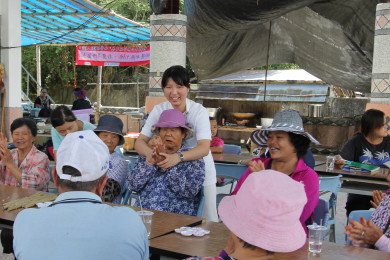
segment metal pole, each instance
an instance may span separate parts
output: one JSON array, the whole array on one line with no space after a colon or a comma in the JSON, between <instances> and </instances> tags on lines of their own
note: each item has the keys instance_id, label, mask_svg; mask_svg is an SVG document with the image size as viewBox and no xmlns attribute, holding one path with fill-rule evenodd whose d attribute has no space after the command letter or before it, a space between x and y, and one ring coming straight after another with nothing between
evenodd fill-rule
<instances>
[{"instance_id":1,"label":"metal pole","mask_svg":"<svg viewBox=\"0 0 390 260\"><path fill-rule=\"evenodd\" d=\"M269 54L270 48L271 30L272 22L270 19L269 27L268 44L267 53L266 64L265 81L264 97L264 101L266 100L266 96L267 78L269 62Z\"/></svg>"},{"instance_id":2,"label":"metal pole","mask_svg":"<svg viewBox=\"0 0 390 260\"><path fill-rule=\"evenodd\" d=\"M97 98L98 98L97 102L98 104L97 103L98 118L100 118L101 99L101 90L102 74L102 66L98 66L98 81Z\"/></svg>"},{"instance_id":3,"label":"metal pole","mask_svg":"<svg viewBox=\"0 0 390 260\"><path fill-rule=\"evenodd\" d=\"M137 77L137 84L136 86L137 90L136 88L137 93L136 91L137 95L137 108L139 108L139 80Z\"/></svg>"},{"instance_id":4,"label":"metal pole","mask_svg":"<svg viewBox=\"0 0 390 260\"><path fill-rule=\"evenodd\" d=\"M29 79L30 77L27 73L27 96L29 96Z\"/></svg>"},{"instance_id":5,"label":"metal pole","mask_svg":"<svg viewBox=\"0 0 390 260\"><path fill-rule=\"evenodd\" d=\"M41 58L40 45L36 45L36 62L37 78L37 82L39 86L37 86L37 96L41 95L40 94L40 86L42 86L41 81Z\"/></svg>"}]
</instances>

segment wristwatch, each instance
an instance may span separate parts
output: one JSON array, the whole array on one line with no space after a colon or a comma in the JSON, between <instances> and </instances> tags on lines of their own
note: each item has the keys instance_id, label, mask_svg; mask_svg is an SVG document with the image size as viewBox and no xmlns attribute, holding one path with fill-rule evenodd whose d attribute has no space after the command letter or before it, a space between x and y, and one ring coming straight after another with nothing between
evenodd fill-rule
<instances>
[{"instance_id":1,"label":"wristwatch","mask_svg":"<svg viewBox=\"0 0 390 260\"><path fill-rule=\"evenodd\" d=\"M184 155L183 154L179 152L179 154L178 152L179 156L180 162L183 162L184 160Z\"/></svg>"}]
</instances>

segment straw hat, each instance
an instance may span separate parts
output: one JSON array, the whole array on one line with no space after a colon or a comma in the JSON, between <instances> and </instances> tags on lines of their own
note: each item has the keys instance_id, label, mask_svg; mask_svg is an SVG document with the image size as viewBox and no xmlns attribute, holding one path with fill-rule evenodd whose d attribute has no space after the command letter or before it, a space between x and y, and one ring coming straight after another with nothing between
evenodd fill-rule
<instances>
[{"instance_id":1,"label":"straw hat","mask_svg":"<svg viewBox=\"0 0 390 260\"><path fill-rule=\"evenodd\" d=\"M267 146L268 135L270 131L282 131L289 132L300 135L304 136L310 140L313 144L317 145L321 145L313 136L308 133L304 131L302 119L297 111L289 109L283 110L275 114L275 116L270 127L252 132L250 137L253 142L257 145L262 147Z\"/></svg>"}]
</instances>

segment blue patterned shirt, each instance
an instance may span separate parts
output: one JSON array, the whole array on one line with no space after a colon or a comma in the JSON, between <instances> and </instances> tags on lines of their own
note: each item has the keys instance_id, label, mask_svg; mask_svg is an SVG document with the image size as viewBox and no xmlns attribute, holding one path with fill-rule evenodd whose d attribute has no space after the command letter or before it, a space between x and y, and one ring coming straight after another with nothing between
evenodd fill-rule
<instances>
[{"instance_id":1,"label":"blue patterned shirt","mask_svg":"<svg viewBox=\"0 0 390 260\"><path fill-rule=\"evenodd\" d=\"M143 208L196 216L199 205L200 197L200 192L205 176L205 168L203 159L182 162L170 168L164 172L160 167L148 165L144 156L140 156L137 161L133 170L129 177L129 187L132 191L136 191L140 195ZM139 199L137 198L134 206L140 207ZM183 147L177 151L180 152L188 150Z\"/></svg>"},{"instance_id":2,"label":"blue patterned shirt","mask_svg":"<svg viewBox=\"0 0 390 260\"><path fill-rule=\"evenodd\" d=\"M121 194L116 197L113 202L113 203L120 204L122 196L125 191L125 183L130 173L129 172L129 166L125 159L121 158L115 151L114 153L110 154L110 161L112 165L112 168L107 171L107 177L114 180L118 182L121 188Z\"/></svg>"}]
</instances>

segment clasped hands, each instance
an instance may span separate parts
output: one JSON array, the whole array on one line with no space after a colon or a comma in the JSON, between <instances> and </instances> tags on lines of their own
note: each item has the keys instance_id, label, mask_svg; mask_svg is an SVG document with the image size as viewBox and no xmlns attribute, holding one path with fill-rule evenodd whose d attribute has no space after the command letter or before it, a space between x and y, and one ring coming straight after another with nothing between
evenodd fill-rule
<instances>
[{"instance_id":1,"label":"clasped hands","mask_svg":"<svg viewBox=\"0 0 390 260\"><path fill-rule=\"evenodd\" d=\"M383 234L383 233L379 227L378 227L370 220L367 222L364 218L360 218L360 223L357 221L350 221L350 225L349 225L345 227L346 231L345 234L349 236L349 240L354 244L366 244L371 246L375 244Z\"/></svg>"},{"instance_id":2,"label":"clasped hands","mask_svg":"<svg viewBox=\"0 0 390 260\"><path fill-rule=\"evenodd\" d=\"M153 147L153 149L151 153L147 156L146 157L147 163L150 165L155 165L159 167L165 171L169 168L179 163L180 159L178 155L176 154L168 154L165 146L162 142L160 139Z\"/></svg>"}]
</instances>

